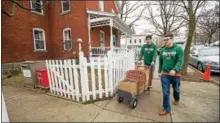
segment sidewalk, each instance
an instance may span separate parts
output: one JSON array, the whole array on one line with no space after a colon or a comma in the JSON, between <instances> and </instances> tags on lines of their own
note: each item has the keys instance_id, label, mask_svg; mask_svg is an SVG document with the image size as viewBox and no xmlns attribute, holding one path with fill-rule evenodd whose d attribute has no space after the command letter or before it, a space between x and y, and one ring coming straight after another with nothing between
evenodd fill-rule
<instances>
[{"instance_id":1,"label":"sidewalk","mask_svg":"<svg viewBox=\"0 0 220 123\"><path fill-rule=\"evenodd\" d=\"M29 90L25 88L18 88L10 86L2 86L10 122L29 122L33 121L37 122L41 122L45 121L50 122L90 122L181 122L185 121L198 122L219 122L219 87L215 85L207 83L198 83L190 82L192 83L182 82L181 85L181 101L179 106L172 106L172 111L170 115L163 116L159 116L158 113L162 107L162 95L160 81L156 79L153 82L153 87L150 95L144 94L140 95L138 106L134 109L130 109L128 105L124 104L120 104L116 101L116 97L110 100L101 101L94 103L85 105L73 102L50 96L46 94ZM171 99L173 99L171 93Z\"/></svg>"}]
</instances>

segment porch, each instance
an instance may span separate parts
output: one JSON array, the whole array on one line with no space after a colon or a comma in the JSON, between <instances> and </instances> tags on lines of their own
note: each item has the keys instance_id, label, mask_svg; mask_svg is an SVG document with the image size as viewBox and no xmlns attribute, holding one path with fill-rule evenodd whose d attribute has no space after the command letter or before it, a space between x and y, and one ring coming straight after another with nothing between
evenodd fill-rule
<instances>
[{"instance_id":1,"label":"porch","mask_svg":"<svg viewBox=\"0 0 220 123\"><path fill-rule=\"evenodd\" d=\"M104 55L108 52L106 51L112 50L118 52L122 51L120 50L125 50L124 48L120 48L120 35L123 34L127 36L129 36L133 33L131 29L115 14L106 12L95 11L91 10L87 10L88 16L88 32L89 46L90 56L95 56Z\"/></svg>"}]
</instances>

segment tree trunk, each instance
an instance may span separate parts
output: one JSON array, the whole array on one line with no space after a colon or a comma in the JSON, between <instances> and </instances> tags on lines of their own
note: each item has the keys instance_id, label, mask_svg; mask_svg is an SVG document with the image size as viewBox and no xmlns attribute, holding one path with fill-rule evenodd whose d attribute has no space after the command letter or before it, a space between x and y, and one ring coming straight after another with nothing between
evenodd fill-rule
<instances>
[{"instance_id":1,"label":"tree trunk","mask_svg":"<svg viewBox=\"0 0 220 123\"><path fill-rule=\"evenodd\" d=\"M189 7L189 24L188 29L189 27L188 31L188 35L186 44L184 52L184 62L182 72L183 75L186 75L187 73L188 64L189 58L190 49L194 33L196 26L196 20L194 12L193 14L193 9L192 5L190 6ZM191 2L193 1L189 1L187 2Z\"/></svg>"}]
</instances>

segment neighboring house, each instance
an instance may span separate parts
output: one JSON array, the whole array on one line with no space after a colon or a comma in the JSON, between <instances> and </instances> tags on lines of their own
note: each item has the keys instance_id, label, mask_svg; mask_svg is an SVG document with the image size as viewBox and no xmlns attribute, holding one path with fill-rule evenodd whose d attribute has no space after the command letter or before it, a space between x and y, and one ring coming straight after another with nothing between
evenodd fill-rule
<instances>
[{"instance_id":1,"label":"neighboring house","mask_svg":"<svg viewBox=\"0 0 220 123\"><path fill-rule=\"evenodd\" d=\"M126 44L128 48L139 48L144 44L146 43L145 38L146 40L146 35L140 35L134 34L130 36L122 36L121 38L122 42L121 40L121 45L126 46ZM153 35L152 38L152 40L155 44L157 40L157 37Z\"/></svg>"},{"instance_id":2,"label":"neighboring house","mask_svg":"<svg viewBox=\"0 0 220 123\"><path fill-rule=\"evenodd\" d=\"M67 0L59 1L53 1L42 9L37 6L44 4L45 0L34 0L28 1L19 1L30 7L34 11L29 11L16 7L15 13L13 17L8 17L2 13L2 63L19 62L29 60L61 59L72 58L78 58L78 47L77 39L80 38L83 40L82 47L83 53L88 57L93 46L94 47L113 47L120 46L120 39L119 34L122 33L128 34L132 33L129 27L118 18L117 15L119 12L119 7L116 1L106 1L102 0L96 1L71 1ZM2 1L2 8L11 11L12 5L7 3L9 1Z\"/></svg>"}]
</instances>

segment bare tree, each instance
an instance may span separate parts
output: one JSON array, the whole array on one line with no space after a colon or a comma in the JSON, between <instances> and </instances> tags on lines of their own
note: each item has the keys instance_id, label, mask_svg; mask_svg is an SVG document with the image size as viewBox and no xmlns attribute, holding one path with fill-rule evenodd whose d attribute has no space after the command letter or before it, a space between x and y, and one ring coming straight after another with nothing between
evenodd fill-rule
<instances>
[{"instance_id":1,"label":"bare tree","mask_svg":"<svg viewBox=\"0 0 220 123\"><path fill-rule=\"evenodd\" d=\"M123 21L124 22L130 27L134 26L136 21L140 20L143 15L144 10L145 12L146 7L143 6L142 1L138 0L139 1L122 0L121 2L120 0L120 9L121 13L120 11L119 16ZM138 14L137 11L137 10L140 10Z\"/></svg>"},{"instance_id":2,"label":"bare tree","mask_svg":"<svg viewBox=\"0 0 220 123\"><path fill-rule=\"evenodd\" d=\"M201 30L202 34L206 36L206 37L205 44L207 40L209 45L210 45L211 41L211 40L213 36L219 29L219 4L216 4L215 7L212 8L203 12L202 11L202 15L198 20L198 28Z\"/></svg>"},{"instance_id":3,"label":"bare tree","mask_svg":"<svg viewBox=\"0 0 220 123\"><path fill-rule=\"evenodd\" d=\"M167 32L170 32L174 34L174 35L178 35L179 31L179 30L182 26L186 25L187 20L185 16L184 17L184 10L183 8L179 6L180 1L173 1L161 0L157 0L159 1L154 1L154 3L153 5L151 0L151 2L146 1L145 6L146 4L147 10L147 14L143 17L152 24L155 28L157 33L155 34L160 35L162 35ZM152 9L152 6L154 6L156 5L158 6L156 11ZM184 18L185 17L185 20Z\"/></svg>"},{"instance_id":4,"label":"bare tree","mask_svg":"<svg viewBox=\"0 0 220 123\"><path fill-rule=\"evenodd\" d=\"M21 8L25 10L30 11L35 10L36 9L31 9L28 5L24 4L28 2L27 1L15 0L4 0L2 1L1 2L2 6L1 7L1 13L9 17L10 17L14 16L16 8L17 7ZM53 1L46 0L42 2L44 3L40 5L38 3L37 8L38 9L42 9L47 5L51 3L53 3ZM40 2L40 0L36 0L36 2Z\"/></svg>"},{"instance_id":5,"label":"bare tree","mask_svg":"<svg viewBox=\"0 0 220 123\"><path fill-rule=\"evenodd\" d=\"M188 1L181 0L181 2L180 6L184 6L183 7L185 10L188 17L188 33L186 45L184 52L184 62L182 72L182 74L187 74L188 63L189 59L190 48L193 38L194 33L196 28L197 19L197 15L198 9L205 6L206 2L207 1L201 0L196 1L186 0ZM199 15L198 16L199 18Z\"/></svg>"}]
</instances>

